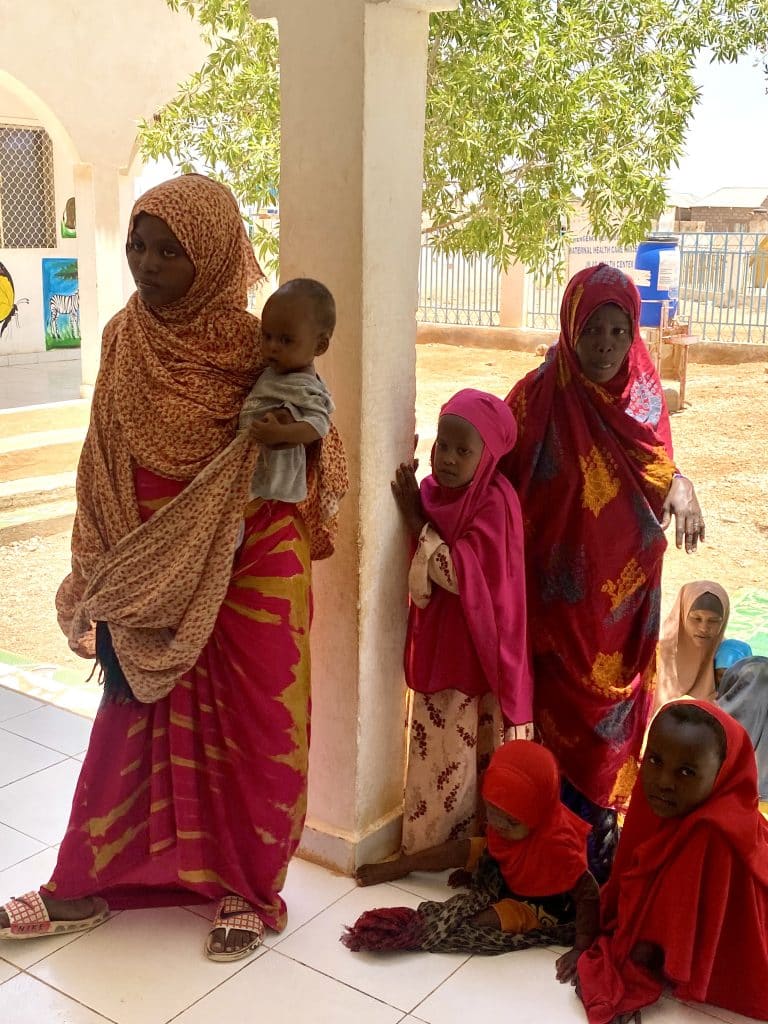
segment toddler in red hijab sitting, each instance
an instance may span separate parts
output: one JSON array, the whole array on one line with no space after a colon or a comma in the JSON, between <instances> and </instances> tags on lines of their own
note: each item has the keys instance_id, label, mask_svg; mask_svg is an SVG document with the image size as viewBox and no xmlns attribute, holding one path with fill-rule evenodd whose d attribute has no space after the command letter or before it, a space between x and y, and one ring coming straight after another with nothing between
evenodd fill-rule
<instances>
[{"instance_id":1,"label":"toddler in red hijab sitting","mask_svg":"<svg viewBox=\"0 0 768 1024\"><path fill-rule=\"evenodd\" d=\"M474 869L470 892L458 895L444 903L425 902L415 910L400 907L366 911L341 940L353 950L423 949L434 952L457 951L492 954L543 944L568 944L574 947L557 961L557 976L562 982L574 978L579 957L593 942L598 932L598 885L587 869L586 840L590 827L560 802L560 775L554 756L541 745L525 740L509 740L494 753L481 788L487 819L486 838L456 840L412 856L412 869L441 870L452 866Z\"/></svg>"}]
</instances>

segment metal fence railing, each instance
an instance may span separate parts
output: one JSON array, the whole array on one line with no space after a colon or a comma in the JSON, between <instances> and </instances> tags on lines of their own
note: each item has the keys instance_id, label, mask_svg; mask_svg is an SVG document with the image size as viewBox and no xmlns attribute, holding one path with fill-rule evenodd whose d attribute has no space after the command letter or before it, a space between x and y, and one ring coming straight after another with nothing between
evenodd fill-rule
<instances>
[{"instance_id":1,"label":"metal fence railing","mask_svg":"<svg viewBox=\"0 0 768 1024\"><path fill-rule=\"evenodd\" d=\"M689 322L691 333L709 341L752 343L765 344L768 340L768 235L757 232L692 232L681 234L681 259L678 319Z\"/></svg>"},{"instance_id":2,"label":"metal fence railing","mask_svg":"<svg viewBox=\"0 0 768 1024\"><path fill-rule=\"evenodd\" d=\"M525 311L525 327L544 330L557 330L559 326L559 312L565 285L554 272L554 265L550 264L537 274L526 274L524 307Z\"/></svg>"},{"instance_id":3,"label":"metal fence railing","mask_svg":"<svg viewBox=\"0 0 768 1024\"><path fill-rule=\"evenodd\" d=\"M690 323L690 332L703 340L736 343L768 344L768 234L756 232L691 232L681 234L681 258L678 319ZM425 245L421 250L418 317L422 321L463 325L496 326L500 321L500 273L490 259L482 257L469 261L459 256L442 255ZM557 331L564 285L548 266L536 274L526 274L524 327Z\"/></svg>"},{"instance_id":4,"label":"metal fence railing","mask_svg":"<svg viewBox=\"0 0 768 1024\"><path fill-rule=\"evenodd\" d=\"M499 270L489 257L478 257L468 261L459 255L442 254L427 246L422 246L419 273L419 304L417 314L419 320L434 323L448 323L460 325L495 326L499 325Z\"/></svg>"}]
</instances>

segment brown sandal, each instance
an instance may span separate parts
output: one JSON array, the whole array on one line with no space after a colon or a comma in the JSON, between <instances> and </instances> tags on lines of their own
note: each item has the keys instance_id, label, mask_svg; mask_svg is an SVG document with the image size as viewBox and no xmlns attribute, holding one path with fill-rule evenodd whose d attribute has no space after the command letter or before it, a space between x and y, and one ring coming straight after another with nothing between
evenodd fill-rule
<instances>
[{"instance_id":1,"label":"brown sandal","mask_svg":"<svg viewBox=\"0 0 768 1024\"><path fill-rule=\"evenodd\" d=\"M253 953L262 943L265 931L263 922L247 901L237 895L228 895L222 899L211 929L205 941L205 952L208 958L217 962L229 962L239 960ZM240 949L216 951L212 949L213 933L218 930L224 930L224 945L231 930L249 931L255 937Z\"/></svg>"},{"instance_id":2,"label":"brown sandal","mask_svg":"<svg viewBox=\"0 0 768 1024\"><path fill-rule=\"evenodd\" d=\"M107 903L102 899L94 897L95 912L87 918L69 921L57 921L51 920L44 902L39 892L30 892L19 897L10 899L2 908L9 918L10 927L0 928L0 939L21 940L47 936L69 934L90 930L108 918L109 910Z\"/></svg>"}]
</instances>

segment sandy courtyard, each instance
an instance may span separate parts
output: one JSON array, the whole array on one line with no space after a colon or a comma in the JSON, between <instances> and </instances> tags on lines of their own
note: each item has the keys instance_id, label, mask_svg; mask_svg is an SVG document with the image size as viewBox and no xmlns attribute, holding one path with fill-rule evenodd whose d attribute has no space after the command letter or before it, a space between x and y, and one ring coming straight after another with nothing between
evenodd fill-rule
<instances>
[{"instance_id":1,"label":"sandy courtyard","mask_svg":"<svg viewBox=\"0 0 768 1024\"><path fill-rule=\"evenodd\" d=\"M750 586L765 586L768 563L768 473L765 466L768 443L768 362L733 366L693 366L689 372L688 397L690 403L685 412L672 417L677 463L696 485L707 522L707 542L696 555L688 556L670 547L667 555L664 582L664 611L668 608L682 582L708 577L719 581L731 592ZM0 578L3 582L3 596L0 608L0 648L31 659L83 670L85 664L69 651L56 623L53 601L55 591L69 566L69 536L61 534L0 547ZM440 405L460 387L474 386L504 396L513 383L539 362L538 357L520 353L429 344L419 346L417 415L420 458L427 460Z\"/></svg>"},{"instance_id":2,"label":"sandy courtyard","mask_svg":"<svg viewBox=\"0 0 768 1024\"><path fill-rule=\"evenodd\" d=\"M733 366L695 365L689 368L685 411L671 418L676 461L681 471L694 481L707 523L707 541L694 556L675 550L673 528L668 532L672 543L666 557L664 580L664 610L670 606L680 586L690 580L706 578L719 581L730 591L749 586L765 586L768 569L768 409L768 351L765 362ZM420 434L419 455L427 459L440 404L460 387L477 387L504 397L513 384L541 361L539 357L517 352L462 348L445 345L419 346L417 415Z\"/></svg>"}]
</instances>

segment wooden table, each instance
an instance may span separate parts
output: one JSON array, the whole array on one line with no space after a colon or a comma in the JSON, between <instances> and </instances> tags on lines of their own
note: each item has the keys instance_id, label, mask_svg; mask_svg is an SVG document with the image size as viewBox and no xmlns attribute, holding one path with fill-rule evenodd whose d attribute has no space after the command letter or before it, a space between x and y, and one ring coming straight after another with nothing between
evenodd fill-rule
<instances>
[{"instance_id":1,"label":"wooden table","mask_svg":"<svg viewBox=\"0 0 768 1024\"><path fill-rule=\"evenodd\" d=\"M662 331L661 343L658 360L658 368L660 373L663 360L663 348L667 345L672 348L673 360L680 385L680 410L684 408L687 376L688 358L690 346L699 342L699 336L675 334L665 337Z\"/></svg>"},{"instance_id":2,"label":"wooden table","mask_svg":"<svg viewBox=\"0 0 768 1024\"><path fill-rule=\"evenodd\" d=\"M680 409L682 410L685 401L689 348L700 341L699 337L687 333L687 328L676 329L674 325L667 325L657 328L644 330L647 347L658 373L662 378L662 367L665 361L665 354L671 355L671 377L679 382L680 388Z\"/></svg>"}]
</instances>

